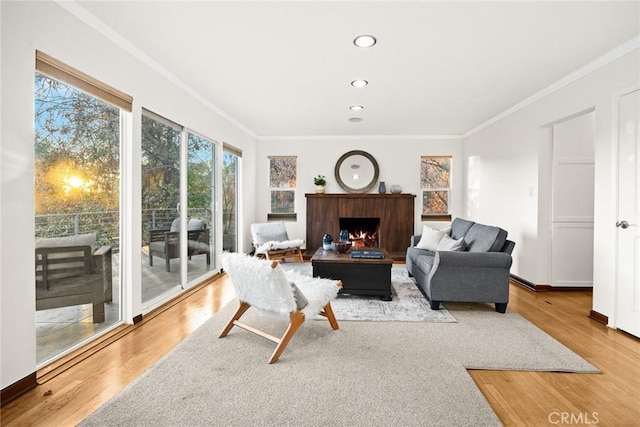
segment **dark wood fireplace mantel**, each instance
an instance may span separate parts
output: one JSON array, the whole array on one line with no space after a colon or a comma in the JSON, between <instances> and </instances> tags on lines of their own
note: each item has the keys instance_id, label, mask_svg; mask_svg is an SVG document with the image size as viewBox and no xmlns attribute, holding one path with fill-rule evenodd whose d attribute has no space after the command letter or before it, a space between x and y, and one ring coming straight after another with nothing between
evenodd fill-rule
<instances>
[{"instance_id":1,"label":"dark wood fireplace mantel","mask_svg":"<svg viewBox=\"0 0 640 427\"><path fill-rule=\"evenodd\" d=\"M379 245L387 250L394 260L404 260L410 237L414 231L415 194L377 194L327 193L323 194L309 193L305 195L307 202L306 250L305 257L311 257L315 252L317 248L322 246L322 239L325 233L331 234L336 241L340 230L339 218L368 218L375 217L380 218Z\"/></svg>"}]
</instances>

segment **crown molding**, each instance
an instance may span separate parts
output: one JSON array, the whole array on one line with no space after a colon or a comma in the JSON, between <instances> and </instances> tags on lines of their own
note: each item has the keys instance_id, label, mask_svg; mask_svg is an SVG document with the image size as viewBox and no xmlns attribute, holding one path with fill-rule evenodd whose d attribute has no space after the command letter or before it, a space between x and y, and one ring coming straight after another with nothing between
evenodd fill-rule
<instances>
[{"instance_id":1,"label":"crown molding","mask_svg":"<svg viewBox=\"0 0 640 427\"><path fill-rule=\"evenodd\" d=\"M317 141L321 140L324 141L365 140L379 140L386 141L391 140L395 141L400 140L451 140L462 139L463 135L368 135L319 135L279 136L259 136L255 139L259 141Z\"/></svg>"},{"instance_id":2,"label":"crown molding","mask_svg":"<svg viewBox=\"0 0 640 427\"><path fill-rule=\"evenodd\" d=\"M638 35L619 46L590 62L545 88L523 100L499 114L463 134L462 137L466 138L510 116L532 104L580 79L640 47L640 35Z\"/></svg>"},{"instance_id":3,"label":"crown molding","mask_svg":"<svg viewBox=\"0 0 640 427\"><path fill-rule=\"evenodd\" d=\"M54 0L58 5L124 50L156 72L174 84L192 97L253 138L257 138L256 133L251 130L207 99L201 95L194 89L173 74L133 44L123 37L116 31L87 10L75 1L63 0Z\"/></svg>"}]
</instances>

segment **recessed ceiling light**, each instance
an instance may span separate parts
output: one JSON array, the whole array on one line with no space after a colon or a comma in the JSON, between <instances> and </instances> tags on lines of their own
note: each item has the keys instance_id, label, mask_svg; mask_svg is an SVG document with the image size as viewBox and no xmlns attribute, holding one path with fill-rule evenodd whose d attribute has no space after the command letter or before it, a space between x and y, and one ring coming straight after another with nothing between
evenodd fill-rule
<instances>
[{"instance_id":1,"label":"recessed ceiling light","mask_svg":"<svg viewBox=\"0 0 640 427\"><path fill-rule=\"evenodd\" d=\"M349 107L350 110L357 111L362 110L364 107L361 105L353 105Z\"/></svg>"},{"instance_id":2,"label":"recessed ceiling light","mask_svg":"<svg viewBox=\"0 0 640 427\"><path fill-rule=\"evenodd\" d=\"M357 47L366 48L371 47L376 44L376 38L370 35L361 35L357 37L356 37L353 42Z\"/></svg>"},{"instance_id":3,"label":"recessed ceiling light","mask_svg":"<svg viewBox=\"0 0 640 427\"><path fill-rule=\"evenodd\" d=\"M355 80L351 82L351 85L357 88L360 88L365 86L369 84L368 83L366 80Z\"/></svg>"},{"instance_id":4,"label":"recessed ceiling light","mask_svg":"<svg viewBox=\"0 0 640 427\"><path fill-rule=\"evenodd\" d=\"M348 121L356 123L359 122L361 122L363 119L359 117L352 117L348 119Z\"/></svg>"}]
</instances>

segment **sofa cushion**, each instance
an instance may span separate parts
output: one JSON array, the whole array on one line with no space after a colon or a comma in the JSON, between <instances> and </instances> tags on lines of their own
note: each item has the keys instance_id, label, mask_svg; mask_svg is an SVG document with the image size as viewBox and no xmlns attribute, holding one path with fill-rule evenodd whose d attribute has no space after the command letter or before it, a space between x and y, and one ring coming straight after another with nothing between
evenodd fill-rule
<instances>
[{"instance_id":1,"label":"sofa cushion","mask_svg":"<svg viewBox=\"0 0 640 427\"><path fill-rule=\"evenodd\" d=\"M451 231L450 235L453 239L457 240L466 235L470 228L474 225L474 221L470 221L460 218L455 218L451 225Z\"/></svg>"},{"instance_id":2,"label":"sofa cushion","mask_svg":"<svg viewBox=\"0 0 640 427\"><path fill-rule=\"evenodd\" d=\"M464 238L462 237L456 240L446 235L442 239L438 244L437 251L464 251L466 247L465 246Z\"/></svg>"},{"instance_id":3,"label":"sofa cushion","mask_svg":"<svg viewBox=\"0 0 640 427\"><path fill-rule=\"evenodd\" d=\"M429 254L418 256L416 263L416 268L422 271L426 277L428 275L434 263L435 253L427 253Z\"/></svg>"},{"instance_id":4,"label":"sofa cushion","mask_svg":"<svg viewBox=\"0 0 640 427\"><path fill-rule=\"evenodd\" d=\"M474 223L465 236L464 240L469 252L480 252L499 251L505 243L506 237L506 232L498 227L484 225L482 224Z\"/></svg>"},{"instance_id":5,"label":"sofa cushion","mask_svg":"<svg viewBox=\"0 0 640 427\"><path fill-rule=\"evenodd\" d=\"M432 251L435 251L440 241L445 235L445 233L439 230L434 229L425 225L423 227L423 231L420 240L416 246L419 249L424 249Z\"/></svg>"}]
</instances>

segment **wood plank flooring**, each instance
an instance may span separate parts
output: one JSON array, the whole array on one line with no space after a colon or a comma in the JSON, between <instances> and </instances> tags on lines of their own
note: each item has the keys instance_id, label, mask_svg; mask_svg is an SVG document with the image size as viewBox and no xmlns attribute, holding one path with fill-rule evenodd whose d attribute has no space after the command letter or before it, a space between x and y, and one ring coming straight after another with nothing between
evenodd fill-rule
<instances>
[{"instance_id":1,"label":"wood plank flooring","mask_svg":"<svg viewBox=\"0 0 640 427\"><path fill-rule=\"evenodd\" d=\"M535 293L511 284L510 309L516 311L599 368L603 374L580 374L502 371L469 371L472 377L504 424L510 426L570 425L640 426L640 340L624 333L610 329L587 317L591 306L591 294L587 292L557 292ZM76 365L0 409L0 421L3 426L74 426L120 391L233 298L233 290L227 277L223 276L201 288L193 294L133 328L129 333Z\"/></svg>"}]
</instances>

